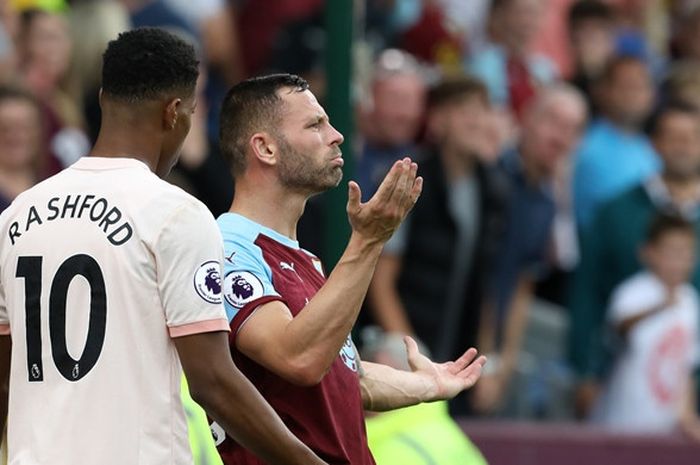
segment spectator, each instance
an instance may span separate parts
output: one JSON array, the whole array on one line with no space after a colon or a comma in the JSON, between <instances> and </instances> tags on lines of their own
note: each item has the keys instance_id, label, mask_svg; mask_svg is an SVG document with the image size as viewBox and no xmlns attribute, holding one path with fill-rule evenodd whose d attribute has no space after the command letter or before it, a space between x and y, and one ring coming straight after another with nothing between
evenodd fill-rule
<instances>
[{"instance_id":1,"label":"spectator","mask_svg":"<svg viewBox=\"0 0 700 465\"><path fill-rule=\"evenodd\" d=\"M613 290L608 317L610 327L622 340L615 356L615 364L611 376L605 383L602 395L592 414L593 421L613 430L630 433L646 433L669 434L679 427L696 440L700 440L700 421L695 410L696 395L692 373L697 364L700 303L697 292L689 282L695 263L697 237L693 224L679 217L660 215L652 221L640 254L645 267L638 273L626 279Z\"/></svg>"},{"instance_id":2,"label":"spectator","mask_svg":"<svg viewBox=\"0 0 700 465\"><path fill-rule=\"evenodd\" d=\"M364 197L368 198L373 195L384 176L395 161L415 152L415 143L423 116L425 101L426 85L421 75L418 63L410 54L394 49L390 49L383 52L377 60L371 85L370 97L360 108L361 117L359 122L360 130L364 138L363 145L358 164L358 181L362 189Z\"/></svg>"},{"instance_id":3,"label":"spectator","mask_svg":"<svg viewBox=\"0 0 700 465\"><path fill-rule=\"evenodd\" d=\"M611 7L605 2L601 0L580 0L572 5L568 14L568 23L574 69L571 79L572 84L584 93L592 108L592 92L593 83L597 81L615 52L615 34L614 13Z\"/></svg>"},{"instance_id":4,"label":"spectator","mask_svg":"<svg viewBox=\"0 0 700 465\"><path fill-rule=\"evenodd\" d=\"M0 90L0 149L0 211L4 211L15 197L38 182L38 168L41 162L42 147L42 127L40 109L38 103L31 94L18 88L3 86Z\"/></svg>"},{"instance_id":5,"label":"spectator","mask_svg":"<svg viewBox=\"0 0 700 465\"><path fill-rule=\"evenodd\" d=\"M45 175L52 174L74 162L89 151L89 142L84 132L84 123L81 111L66 91L66 82L71 59L72 44L66 19L60 14L39 10L27 10L22 13L20 32L18 43L20 74L23 82L40 101L44 115L48 148L51 156Z\"/></svg>"},{"instance_id":6,"label":"spectator","mask_svg":"<svg viewBox=\"0 0 700 465\"><path fill-rule=\"evenodd\" d=\"M538 86L552 81L557 74L551 62L544 57L530 52L530 48L540 26L540 19L543 12L542 0L492 0L488 23L490 43L481 51L476 53L468 62L468 68L487 84L492 101L499 105L510 107L518 117L529 99L533 97Z\"/></svg>"},{"instance_id":7,"label":"spectator","mask_svg":"<svg viewBox=\"0 0 700 465\"><path fill-rule=\"evenodd\" d=\"M424 343L437 360L447 360L467 347L475 345L479 311L484 284L482 279L496 247L498 232L502 192L494 172L479 157L489 158L488 152L498 150L492 143L487 130L489 106L487 90L479 80L467 76L443 81L430 91L426 134L431 142L425 162L420 165L420 173L424 180L422 195L407 219L386 246L380 258L368 294L368 301L376 322L386 331L414 335ZM464 413L467 404L463 401L452 408L457 413Z\"/></svg>"},{"instance_id":8,"label":"spectator","mask_svg":"<svg viewBox=\"0 0 700 465\"><path fill-rule=\"evenodd\" d=\"M505 214L504 237L496 255L481 322L479 345L483 351L492 352L490 366L474 390L474 407L477 411L488 412L495 410L501 403L519 356L520 347L537 279L542 277L550 244L556 208L553 190L553 185L557 171L573 152L584 128L586 117L586 103L580 92L568 84L556 84L542 89L528 107L524 115L521 139L517 148L506 153L501 160L500 168L509 181L510 186Z\"/></svg>"},{"instance_id":9,"label":"spectator","mask_svg":"<svg viewBox=\"0 0 700 465\"><path fill-rule=\"evenodd\" d=\"M642 126L651 111L654 99L654 87L648 70L643 61L632 57L617 57L608 64L597 86L595 102L601 114L588 128L576 157L574 167L574 204L579 228L586 228L599 205L659 170L659 161L645 135L641 132Z\"/></svg>"},{"instance_id":10,"label":"spectator","mask_svg":"<svg viewBox=\"0 0 700 465\"><path fill-rule=\"evenodd\" d=\"M670 104L659 110L650 123L650 133L653 144L663 163L662 172L634 185L628 190L605 203L596 214L588 230L581 238L581 261L575 274L570 302L571 322L570 350L571 360L580 382L577 391L577 408L579 416L586 416L598 393L601 379L607 371L603 331L606 307L613 289L625 279L641 269L637 253L652 217L658 212L679 214L696 225L700 239L700 118L695 109L686 105ZM700 289L700 267L696 267L691 281Z\"/></svg>"},{"instance_id":11,"label":"spectator","mask_svg":"<svg viewBox=\"0 0 700 465\"><path fill-rule=\"evenodd\" d=\"M368 413L366 419L369 446L377 465L422 465L427 463L436 464L486 465L486 461L474 444L467 438L458 425L450 416L445 402L433 402L375 414ZM362 361L384 364L399 370L410 371L406 349L400 334L383 332L377 328L366 328L363 333Z\"/></svg>"}]
</instances>

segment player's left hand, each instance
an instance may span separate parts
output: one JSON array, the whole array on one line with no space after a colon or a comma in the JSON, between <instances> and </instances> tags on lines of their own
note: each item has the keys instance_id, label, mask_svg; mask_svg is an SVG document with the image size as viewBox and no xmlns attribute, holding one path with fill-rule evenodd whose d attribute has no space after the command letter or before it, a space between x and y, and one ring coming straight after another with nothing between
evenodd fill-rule
<instances>
[{"instance_id":1,"label":"player's left hand","mask_svg":"<svg viewBox=\"0 0 700 465\"><path fill-rule=\"evenodd\" d=\"M478 351L474 348L470 348L460 357L456 360L443 363L435 363L419 352L417 344L414 339L409 336L404 336L404 342L407 349L409 366L414 373L425 376L434 384L434 397L428 400L440 400L451 399L462 391L473 386L481 376L482 368L487 360L485 356L477 357Z\"/></svg>"}]
</instances>

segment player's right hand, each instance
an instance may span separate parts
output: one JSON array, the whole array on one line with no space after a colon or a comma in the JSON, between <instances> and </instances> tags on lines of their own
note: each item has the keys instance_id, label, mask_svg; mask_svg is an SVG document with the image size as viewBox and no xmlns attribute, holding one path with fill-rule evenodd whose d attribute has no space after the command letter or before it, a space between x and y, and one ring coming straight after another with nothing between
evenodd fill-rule
<instances>
[{"instance_id":1,"label":"player's right hand","mask_svg":"<svg viewBox=\"0 0 700 465\"><path fill-rule=\"evenodd\" d=\"M417 200L422 190L423 179L417 175L417 164L407 157L394 163L373 197L365 203L360 203L361 193L359 185L352 180L349 184L349 190L347 208L348 217L354 234L358 234L370 242L385 243L391 236L405 218Z\"/></svg>"}]
</instances>

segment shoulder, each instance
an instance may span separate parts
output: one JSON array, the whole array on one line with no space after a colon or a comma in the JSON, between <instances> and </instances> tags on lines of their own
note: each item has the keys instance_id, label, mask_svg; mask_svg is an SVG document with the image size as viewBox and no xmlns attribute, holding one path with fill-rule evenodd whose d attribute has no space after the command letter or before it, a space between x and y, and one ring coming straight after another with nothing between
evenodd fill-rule
<instances>
[{"instance_id":1,"label":"shoulder","mask_svg":"<svg viewBox=\"0 0 700 465\"><path fill-rule=\"evenodd\" d=\"M618 299L628 299L633 297L638 301L643 301L646 299L651 299L663 292L663 287L656 277L648 271L641 271L623 280L614 290L614 296ZM650 303L654 303L652 300Z\"/></svg>"}]
</instances>

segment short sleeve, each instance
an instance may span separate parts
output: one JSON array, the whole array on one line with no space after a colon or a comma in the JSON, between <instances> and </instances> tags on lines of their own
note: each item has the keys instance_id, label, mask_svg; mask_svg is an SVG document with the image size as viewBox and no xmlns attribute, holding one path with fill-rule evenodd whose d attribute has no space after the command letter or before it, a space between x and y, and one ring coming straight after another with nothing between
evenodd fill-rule
<instances>
[{"instance_id":1,"label":"short sleeve","mask_svg":"<svg viewBox=\"0 0 700 465\"><path fill-rule=\"evenodd\" d=\"M0 335L10 335L10 327L9 318L6 305L5 298L5 294L4 287L0 281Z\"/></svg>"},{"instance_id":2,"label":"short sleeve","mask_svg":"<svg viewBox=\"0 0 700 465\"><path fill-rule=\"evenodd\" d=\"M610 301L609 312L609 321L614 325L645 312L654 305L658 305L664 300L663 289L655 282L650 280L637 278L623 283L613 293Z\"/></svg>"},{"instance_id":3,"label":"short sleeve","mask_svg":"<svg viewBox=\"0 0 700 465\"><path fill-rule=\"evenodd\" d=\"M235 333L256 308L265 303L276 300L283 300L274 287L272 281L272 273L269 267L265 262L259 247L252 242L242 237L233 235L229 231L223 230L225 238L224 245L225 250L223 290L226 311L231 330Z\"/></svg>"},{"instance_id":4,"label":"short sleeve","mask_svg":"<svg viewBox=\"0 0 700 465\"><path fill-rule=\"evenodd\" d=\"M223 257L223 247L220 233L213 217L205 207L197 202L187 202L171 215L161 231L155 245L158 287L171 337L178 337L192 334L215 331L229 331L228 322L222 302L221 281L221 264Z\"/></svg>"}]
</instances>

